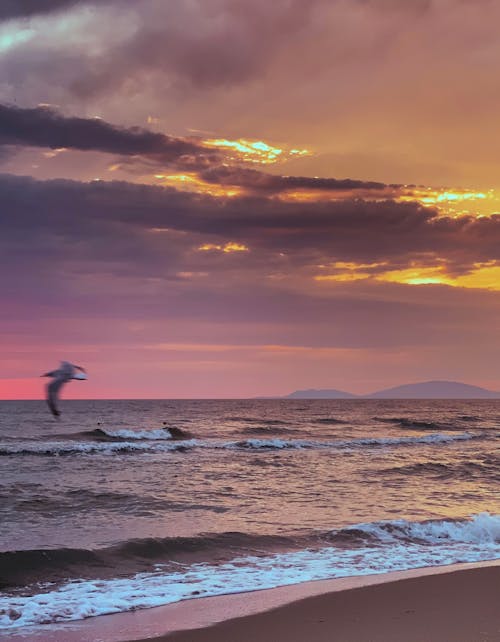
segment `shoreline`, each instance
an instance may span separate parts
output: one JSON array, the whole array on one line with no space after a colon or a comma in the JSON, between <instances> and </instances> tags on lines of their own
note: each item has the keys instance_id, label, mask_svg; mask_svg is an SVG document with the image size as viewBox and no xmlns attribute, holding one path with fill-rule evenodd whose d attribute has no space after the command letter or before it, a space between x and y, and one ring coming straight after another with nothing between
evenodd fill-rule
<instances>
[{"instance_id":1,"label":"shoreline","mask_svg":"<svg viewBox=\"0 0 500 642\"><path fill-rule=\"evenodd\" d=\"M375 614L359 617L359 611L372 612L372 606L378 602L377 622L385 615L393 625L413 618L411 613L420 613L420 620L430 619L429 608L440 637L414 638L420 642L461 642L492 642L500 640L500 616L497 612L498 590L500 583L500 559L482 562L423 568L379 574L315 581L249 592L193 599L154 608L97 617L45 626L43 630L28 627L0 632L0 639L16 642L168 642L200 642L245 640L246 631L251 630L253 639L294 642L294 634L300 630L304 640L321 642L318 622L332 625L323 628L332 636L339 625L339 618L351 618L357 637L350 638L346 628L338 642L389 641L404 642L413 638L390 638L390 631L384 631L385 638L374 637L379 631L371 629L370 637L363 638L359 626L369 625ZM479 618L483 623L483 637L471 638L456 637L462 631L470 632L462 621L451 638L443 630L453 613L472 621ZM394 601L405 594L409 607L391 615L390 608L394 608ZM496 623L479 610L488 610L490 601L495 604ZM437 614L425 600L440 585L435 598ZM304 631L301 626L313 621L312 630ZM275 631L271 637L265 638L269 626ZM485 637L489 630L496 630L495 637ZM333 613L337 613L336 622L330 622ZM318 607L325 614L317 616ZM385 595L387 609L381 600ZM401 636L401 628L396 633Z\"/></svg>"},{"instance_id":2,"label":"shoreline","mask_svg":"<svg viewBox=\"0 0 500 642\"><path fill-rule=\"evenodd\" d=\"M206 628L169 634L156 638L154 642L251 642L257 640L264 642L497 642L500 638L500 613L498 609L498 587L500 583L500 567L471 569L443 574L428 575L342 591L337 591L303 599L260 614L233 619ZM133 642L148 642L143 638Z\"/></svg>"}]
</instances>

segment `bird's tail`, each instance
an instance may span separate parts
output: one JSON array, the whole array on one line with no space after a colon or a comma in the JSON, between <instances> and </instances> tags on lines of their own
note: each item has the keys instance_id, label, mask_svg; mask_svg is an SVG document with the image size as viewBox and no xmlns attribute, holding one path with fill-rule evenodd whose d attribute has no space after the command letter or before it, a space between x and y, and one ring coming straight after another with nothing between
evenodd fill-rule
<instances>
[{"instance_id":1,"label":"bird's tail","mask_svg":"<svg viewBox=\"0 0 500 642\"><path fill-rule=\"evenodd\" d=\"M47 401L48 406L54 417L59 418L61 414L60 412L55 405L54 401L49 397Z\"/></svg>"}]
</instances>

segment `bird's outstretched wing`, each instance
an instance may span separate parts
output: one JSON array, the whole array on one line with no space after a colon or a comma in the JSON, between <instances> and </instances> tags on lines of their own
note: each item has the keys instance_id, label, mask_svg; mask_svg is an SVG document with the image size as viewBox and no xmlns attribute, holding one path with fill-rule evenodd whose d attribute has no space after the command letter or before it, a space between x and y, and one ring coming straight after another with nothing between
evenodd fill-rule
<instances>
[{"instance_id":1,"label":"bird's outstretched wing","mask_svg":"<svg viewBox=\"0 0 500 642\"><path fill-rule=\"evenodd\" d=\"M60 417L60 412L57 407L58 398L58 394L61 388L67 380L63 378L57 378L50 382L47 386L47 403L52 413L55 417Z\"/></svg>"}]
</instances>

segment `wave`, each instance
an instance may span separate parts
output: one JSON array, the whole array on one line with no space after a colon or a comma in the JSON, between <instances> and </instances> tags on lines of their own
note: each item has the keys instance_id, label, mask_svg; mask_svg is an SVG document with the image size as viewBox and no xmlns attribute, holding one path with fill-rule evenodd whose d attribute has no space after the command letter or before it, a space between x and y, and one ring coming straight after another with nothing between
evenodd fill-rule
<instances>
[{"instance_id":1,"label":"wave","mask_svg":"<svg viewBox=\"0 0 500 642\"><path fill-rule=\"evenodd\" d=\"M161 496L105 491L97 491L83 488L50 494L46 489L26 494L16 492L15 485L4 487L0 493L0 516L16 513L37 513L49 518L66 518L69 514L93 513L100 511L105 511L109 514L119 514L138 517L149 517L165 511L174 512L183 512L187 510L200 510L217 513L228 512L228 508L216 503L194 503L186 501L175 501Z\"/></svg>"},{"instance_id":2,"label":"wave","mask_svg":"<svg viewBox=\"0 0 500 642\"><path fill-rule=\"evenodd\" d=\"M170 440L147 440L136 439L132 441L112 440L80 442L68 441L54 441L44 442L38 441L14 443L5 443L0 445L0 456L27 455L42 456L90 454L162 453L190 451L195 448L241 450L326 449L339 450L353 448L403 447L423 444L436 445L475 439L482 439L490 436L483 433L464 433L453 435L435 433L427 435L410 437L363 438L347 440L320 441L301 439L283 439L279 438L265 439L258 438L227 442L223 441L193 439L171 443Z\"/></svg>"},{"instance_id":3,"label":"wave","mask_svg":"<svg viewBox=\"0 0 500 642\"><path fill-rule=\"evenodd\" d=\"M125 441L119 440L86 442L59 441L39 442L41 441L23 442L16 444L0 444L0 456L24 455L41 456L101 454L151 453L166 452L182 452L194 448L198 443L195 439L172 443L157 441L143 441L139 440Z\"/></svg>"},{"instance_id":4,"label":"wave","mask_svg":"<svg viewBox=\"0 0 500 642\"><path fill-rule=\"evenodd\" d=\"M490 482L495 481L500 481L500 461L493 454L478 461L452 462L445 462L447 463L428 461L387 468L381 471L386 474L396 474L405 476L410 475L428 475L443 479L451 477L461 479L465 479L484 478Z\"/></svg>"},{"instance_id":5,"label":"wave","mask_svg":"<svg viewBox=\"0 0 500 642\"><path fill-rule=\"evenodd\" d=\"M77 434L76 437L99 441L116 441L139 440L151 440L158 441L176 439L189 438L190 434L188 432L176 427L165 427L165 428L145 430L115 429L116 430L101 428L82 432Z\"/></svg>"},{"instance_id":6,"label":"wave","mask_svg":"<svg viewBox=\"0 0 500 642\"><path fill-rule=\"evenodd\" d=\"M283 420L261 418L240 416L229 416L224 418L225 421L235 422L242 423L256 423L270 425L287 425L287 422Z\"/></svg>"},{"instance_id":7,"label":"wave","mask_svg":"<svg viewBox=\"0 0 500 642\"><path fill-rule=\"evenodd\" d=\"M418 544L441 545L446 542L458 543L491 544L500 544L500 515L492 515L488 513L482 513L469 520L429 520L422 522L413 522L405 520L388 520L376 522L358 524L332 532L331 537L332 541L339 539L343 541L351 536L356 540L362 539L367 542L382 544L395 543L400 542Z\"/></svg>"},{"instance_id":8,"label":"wave","mask_svg":"<svg viewBox=\"0 0 500 642\"><path fill-rule=\"evenodd\" d=\"M483 439L487 435L464 432L456 435L436 433L422 436L409 437L371 438L362 438L345 443L351 444L358 443L359 445L374 446L388 446L424 444L441 444L450 443L458 441L466 441L476 439Z\"/></svg>"},{"instance_id":9,"label":"wave","mask_svg":"<svg viewBox=\"0 0 500 642\"><path fill-rule=\"evenodd\" d=\"M424 431L429 430L461 430L461 427L449 423L443 422L428 421L413 419L406 417L391 417L387 418L383 417L374 417L373 420L383 423L394 424L403 429Z\"/></svg>"},{"instance_id":10,"label":"wave","mask_svg":"<svg viewBox=\"0 0 500 642\"><path fill-rule=\"evenodd\" d=\"M31 595L4 595L0 597L0 627L11 630L16 627L45 624L152 607L188 599L284 586L306 581L379 573L428 566L438 566L461 562L472 562L497 559L500 555L500 516L484 513L467 520L438 520L423 522L396 520L357 524L332 532L329 545L314 549L309 547L294 551L240 556L217 564L205 563L170 565L155 564L155 570L138 573L132 576L97 580L80 579L57 587L45 587ZM87 564L101 562L92 559L93 553L77 551L59 553L61 564L67 564L66 555L72 555ZM40 552L32 552L34 563L44 564ZM139 545L139 559L145 554L143 541ZM134 545L128 543L121 547L120 554ZM347 548L345 544L348 539L355 544ZM153 539L147 545L147 552L154 543ZM166 544L160 542L160 550Z\"/></svg>"},{"instance_id":11,"label":"wave","mask_svg":"<svg viewBox=\"0 0 500 642\"><path fill-rule=\"evenodd\" d=\"M53 582L75 578L102 578L102 576L131 574L146 569L152 570L154 566L160 563L168 564L175 560L194 558L198 561L201 553L213 560L218 554L227 558L228 552L248 552L263 547L268 551L290 547L295 540L281 536L269 535L255 535L238 532L227 532L223 533L203 534L197 537L181 537L151 538L128 540L116 545L95 550L66 548L25 550L0 552L0 566L3 570L1 583L4 589L24 586L39 582Z\"/></svg>"},{"instance_id":12,"label":"wave","mask_svg":"<svg viewBox=\"0 0 500 642\"><path fill-rule=\"evenodd\" d=\"M266 435L275 434L296 434L301 432L300 430L286 427L285 426L265 425L258 425L254 426L247 426L238 431L242 434Z\"/></svg>"},{"instance_id":13,"label":"wave","mask_svg":"<svg viewBox=\"0 0 500 642\"><path fill-rule=\"evenodd\" d=\"M329 417L327 418L320 418L312 419L312 423L324 425L344 425L348 423L347 421L338 419L336 418Z\"/></svg>"},{"instance_id":14,"label":"wave","mask_svg":"<svg viewBox=\"0 0 500 642\"><path fill-rule=\"evenodd\" d=\"M474 439L484 438L484 435L465 433L457 435L435 434L416 437L386 438L363 438L348 440L322 441L307 440L265 439L250 439L234 442L223 443L213 447L236 449L272 449L276 450L285 449L341 449L365 447L385 447L408 446L420 444L443 444Z\"/></svg>"}]
</instances>

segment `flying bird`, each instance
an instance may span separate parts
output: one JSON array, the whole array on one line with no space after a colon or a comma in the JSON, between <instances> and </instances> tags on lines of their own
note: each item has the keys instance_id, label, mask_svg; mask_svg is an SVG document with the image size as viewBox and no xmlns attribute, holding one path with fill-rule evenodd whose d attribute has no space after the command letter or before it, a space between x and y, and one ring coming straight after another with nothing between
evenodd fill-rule
<instances>
[{"instance_id":1,"label":"flying bird","mask_svg":"<svg viewBox=\"0 0 500 642\"><path fill-rule=\"evenodd\" d=\"M73 379L82 380L88 379L84 368L70 363L66 361L62 361L60 367L56 370L46 373L40 376L46 377L50 377L53 379L47 386L46 391L47 395L46 399L50 410L55 417L59 417L61 414L57 407L58 395L60 390L64 384Z\"/></svg>"}]
</instances>

